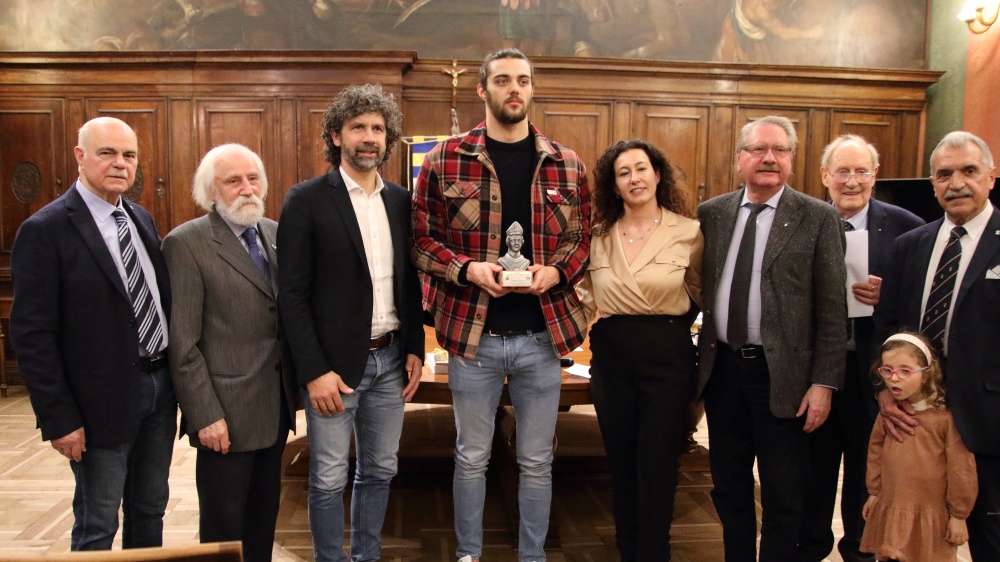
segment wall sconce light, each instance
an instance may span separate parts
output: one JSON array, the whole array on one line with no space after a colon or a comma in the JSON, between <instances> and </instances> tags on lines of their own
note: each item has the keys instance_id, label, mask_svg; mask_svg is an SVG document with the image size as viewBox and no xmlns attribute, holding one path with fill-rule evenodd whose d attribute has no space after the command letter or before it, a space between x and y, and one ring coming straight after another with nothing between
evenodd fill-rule
<instances>
[{"instance_id":1,"label":"wall sconce light","mask_svg":"<svg viewBox=\"0 0 1000 562\"><path fill-rule=\"evenodd\" d=\"M981 34L986 32L997 20L1000 13L1000 3L997 4L992 16L988 17L984 16L984 11L988 3L981 0L968 0L957 16L959 19L967 24L970 31L975 34Z\"/></svg>"}]
</instances>

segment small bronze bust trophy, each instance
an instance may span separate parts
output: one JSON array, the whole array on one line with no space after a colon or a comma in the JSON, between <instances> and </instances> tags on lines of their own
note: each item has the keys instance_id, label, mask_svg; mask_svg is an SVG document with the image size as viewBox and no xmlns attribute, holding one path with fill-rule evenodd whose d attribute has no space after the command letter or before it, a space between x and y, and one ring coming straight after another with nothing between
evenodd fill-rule
<instances>
[{"instance_id":1,"label":"small bronze bust trophy","mask_svg":"<svg viewBox=\"0 0 1000 562\"><path fill-rule=\"evenodd\" d=\"M530 260L520 254L520 250L523 245L523 227L516 221L506 230L506 243L509 251L498 259L498 263L505 269L500 275L500 285L504 287L531 287L532 273L527 270Z\"/></svg>"}]
</instances>

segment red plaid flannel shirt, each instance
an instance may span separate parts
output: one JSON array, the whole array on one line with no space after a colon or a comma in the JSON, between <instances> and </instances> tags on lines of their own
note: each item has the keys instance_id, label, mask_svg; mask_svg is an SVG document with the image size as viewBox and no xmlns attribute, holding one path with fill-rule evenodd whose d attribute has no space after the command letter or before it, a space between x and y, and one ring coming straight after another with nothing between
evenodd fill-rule
<instances>
[{"instance_id":1,"label":"red plaid flannel shirt","mask_svg":"<svg viewBox=\"0 0 1000 562\"><path fill-rule=\"evenodd\" d=\"M465 135L444 141L427 154L420 171L413 196L414 264L425 273L425 305L434 315L438 341L449 353L466 358L475 358L491 297L475 284L459 285L459 272L469 261L498 262L503 234L501 227L501 191L494 167L485 149L486 133L485 121ZM529 124L538 155L532 187L531 263L555 266L567 281L540 296L541 306L555 350L559 356L569 353L583 341L587 320L573 287L585 272L589 258L590 232L589 225L590 201L585 167L572 150L549 141L534 126Z\"/></svg>"}]
</instances>

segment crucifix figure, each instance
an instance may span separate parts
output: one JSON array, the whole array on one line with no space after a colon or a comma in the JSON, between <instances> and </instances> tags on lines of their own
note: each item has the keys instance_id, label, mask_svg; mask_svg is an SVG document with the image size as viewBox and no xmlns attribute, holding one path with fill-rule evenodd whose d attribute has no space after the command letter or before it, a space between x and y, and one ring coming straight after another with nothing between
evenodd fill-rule
<instances>
[{"instance_id":1,"label":"crucifix figure","mask_svg":"<svg viewBox=\"0 0 1000 562\"><path fill-rule=\"evenodd\" d=\"M451 76L452 80L451 114L452 122L450 134L454 135L458 135L460 131L459 130L456 105L457 99L458 76L466 72L466 68L460 69L457 68L457 60L453 59L451 68L446 68L442 69L442 72Z\"/></svg>"}]
</instances>

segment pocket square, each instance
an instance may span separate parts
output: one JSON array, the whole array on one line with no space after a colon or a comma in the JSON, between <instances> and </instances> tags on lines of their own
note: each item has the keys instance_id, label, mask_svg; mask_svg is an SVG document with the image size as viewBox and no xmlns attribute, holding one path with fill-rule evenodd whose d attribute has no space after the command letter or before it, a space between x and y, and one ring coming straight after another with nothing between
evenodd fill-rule
<instances>
[{"instance_id":1,"label":"pocket square","mask_svg":"<svg viewBox=\"0 0 1000 562\"><path fill-rule=\"evenodd\" d=\"M987 270L985 278L988 279L1000 279L1000 264L991 269Z\"/></svg>"}]
</instances>

